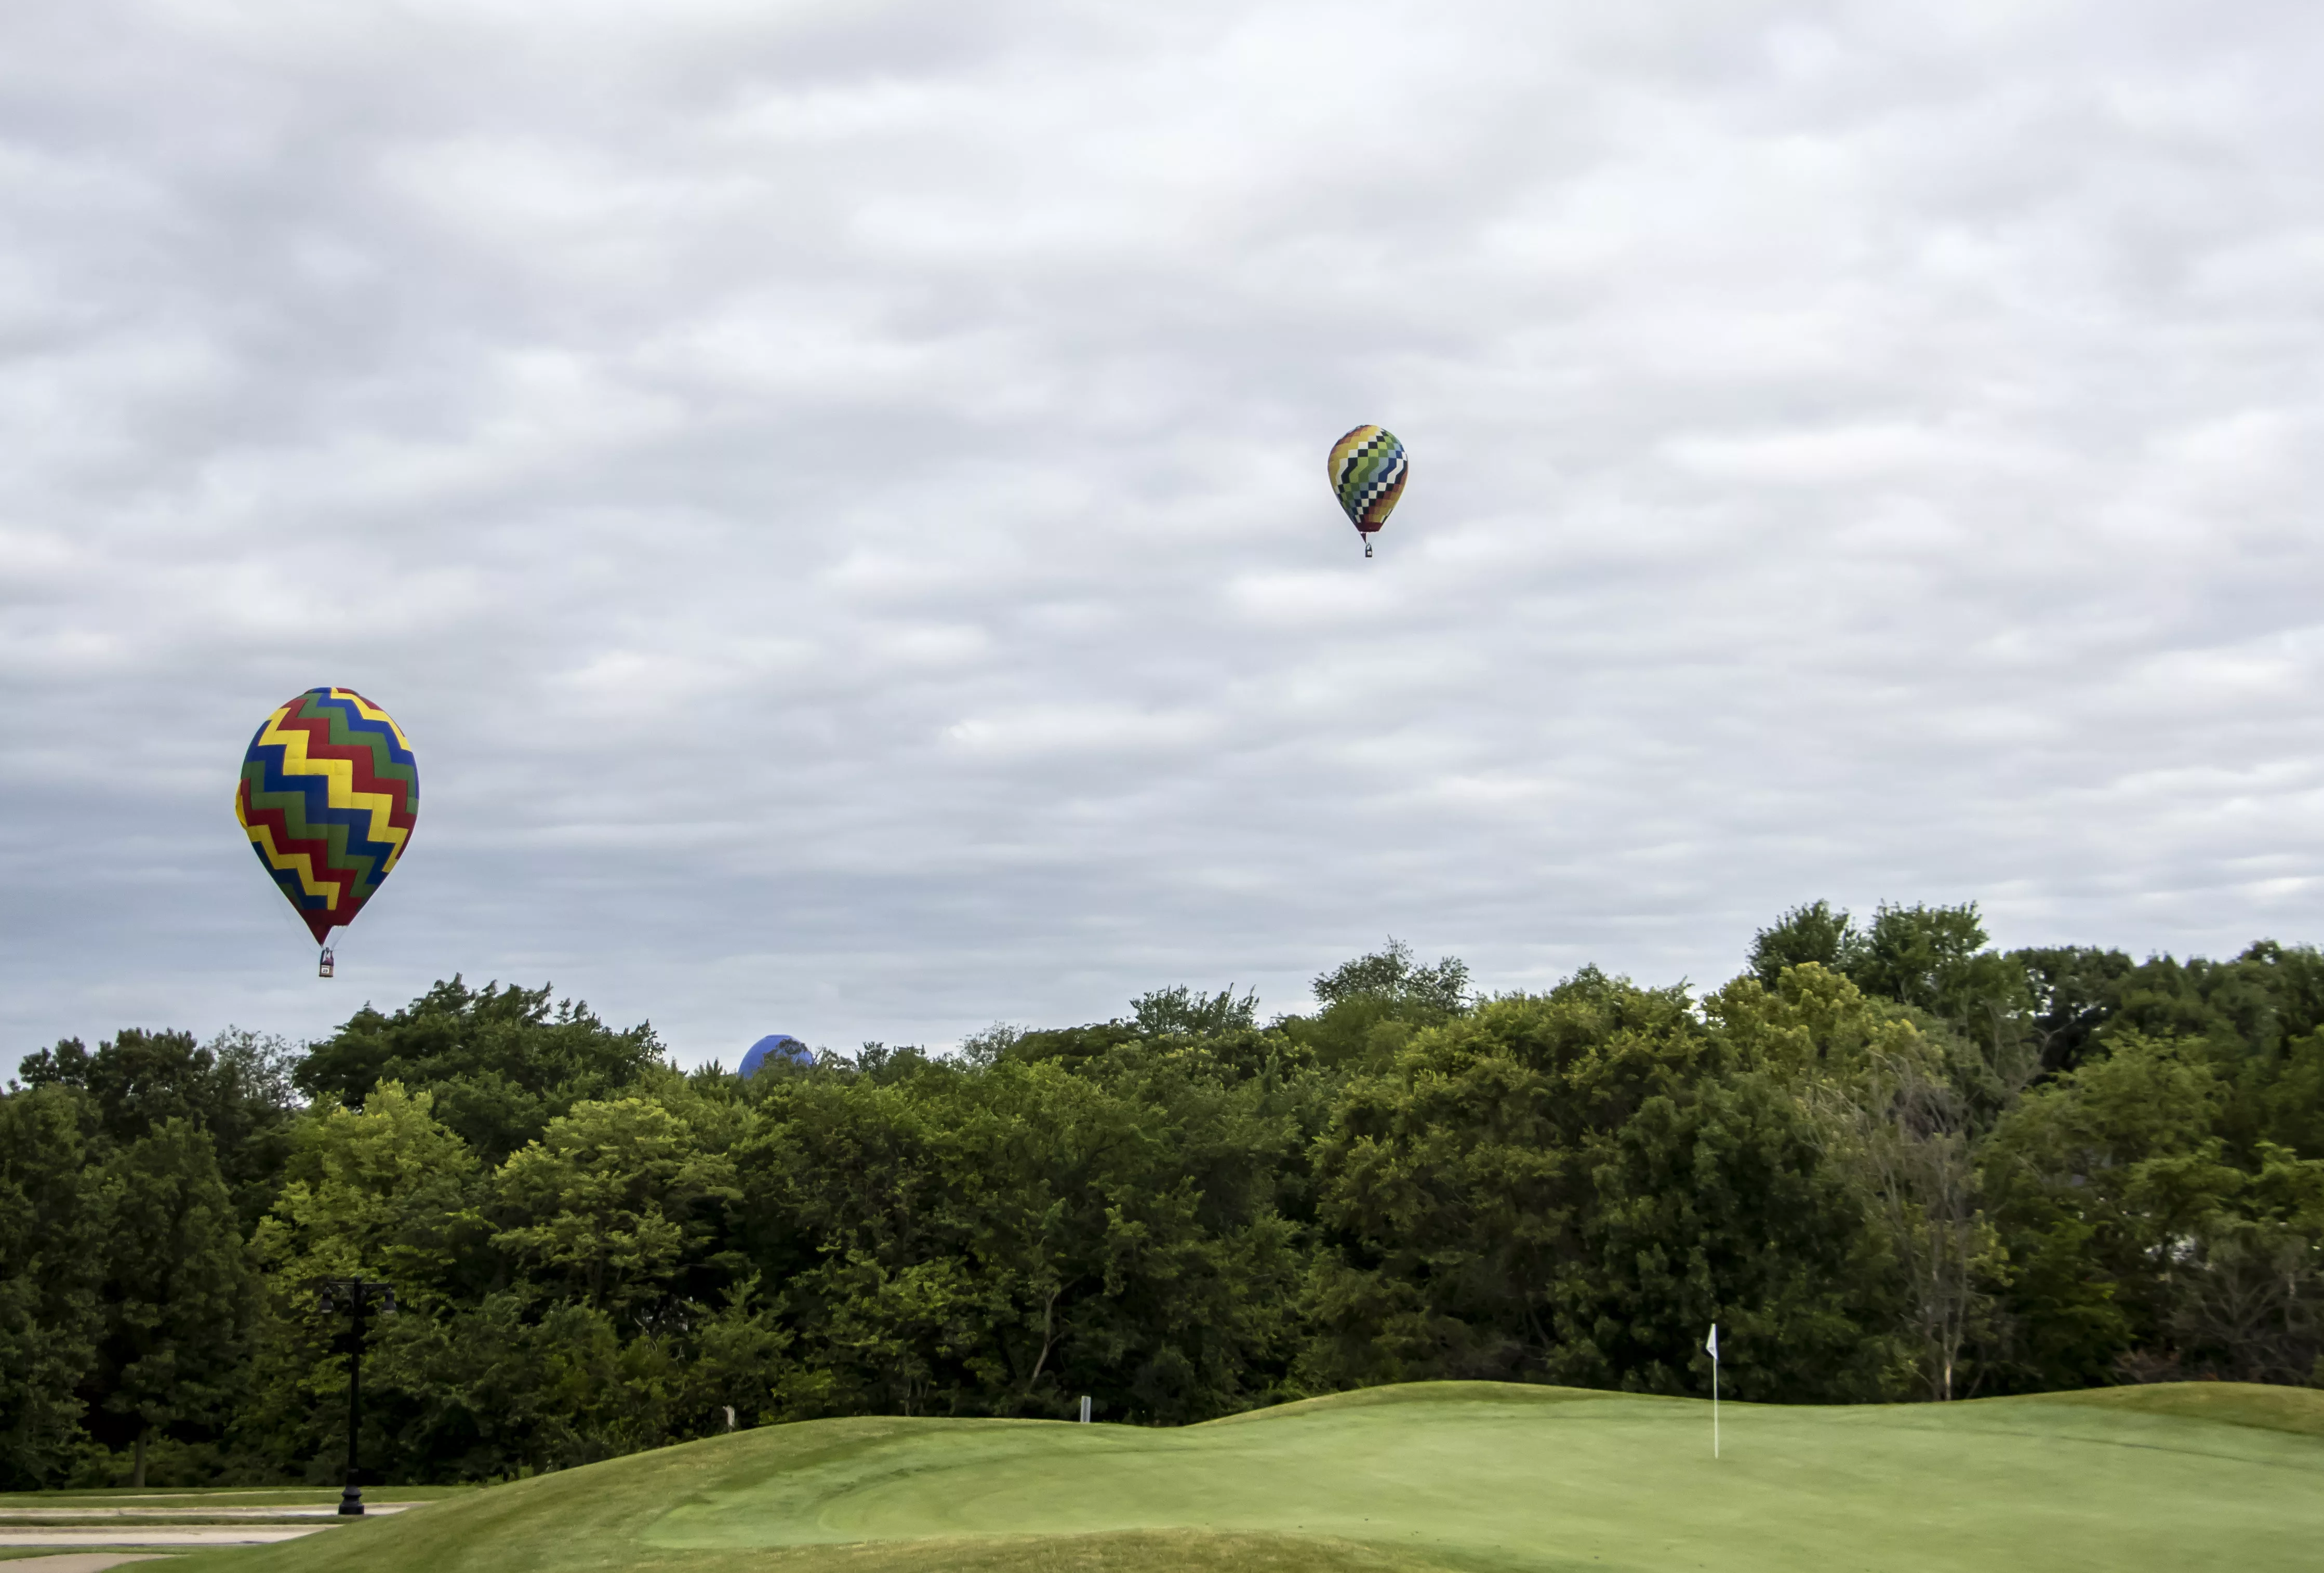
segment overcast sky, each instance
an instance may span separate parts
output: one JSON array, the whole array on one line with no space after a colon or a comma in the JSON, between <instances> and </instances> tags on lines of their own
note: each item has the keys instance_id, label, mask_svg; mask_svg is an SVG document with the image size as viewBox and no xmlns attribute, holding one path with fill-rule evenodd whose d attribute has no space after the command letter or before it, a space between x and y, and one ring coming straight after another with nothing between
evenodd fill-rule
<instances>
[{"instance_id":1,"label":"overcast sky","mask_svg":"<svg viewBox=\"0 0 2324 1573\"><path fill-rule=\"evenodd\" d=\"M1996 940L2227 954L2255 937L2324 939L2324 8L2304 4L210 4L0 8L1 1058L133 1025L309 1034L452 975L554 985L700 1062L779 1028L836 1048L1111 1017L1151 986L1257 987L1266 1011L1301 1007L1310 977L1394 935L1499 989L1541 987L1590 961L1655 983L1731 976L1756 928L1802 899L1981 901ZM313 685L355 686L400 720L424 785L412 850L344 941L332 982L232 816L241 750L272 706ZM1365 420L1406 440L1412 481L1370 562L1323 484L1327 446Z\"/></svg>"}]
</instances>

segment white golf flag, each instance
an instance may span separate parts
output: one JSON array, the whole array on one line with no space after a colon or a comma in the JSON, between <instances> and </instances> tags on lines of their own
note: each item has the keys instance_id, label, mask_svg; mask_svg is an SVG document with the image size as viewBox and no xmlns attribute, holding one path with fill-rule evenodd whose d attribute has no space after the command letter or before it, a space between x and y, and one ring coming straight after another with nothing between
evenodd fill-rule
<instances>
[{"instance_id":1,"label":"white golf flag","mask_svg":"<svg viewBox=\"0 0 2324 1573\"><path fill-rule=\"evenodd\" d=\"M1720 1456L1719 1404L1719 1379L1720 1366L1717 1331L1715 1321L1711 1327L1704 1347L1713 1360L1712 1416L1713 1423L1714 1459Z\"/></svg>"}]
</instances>

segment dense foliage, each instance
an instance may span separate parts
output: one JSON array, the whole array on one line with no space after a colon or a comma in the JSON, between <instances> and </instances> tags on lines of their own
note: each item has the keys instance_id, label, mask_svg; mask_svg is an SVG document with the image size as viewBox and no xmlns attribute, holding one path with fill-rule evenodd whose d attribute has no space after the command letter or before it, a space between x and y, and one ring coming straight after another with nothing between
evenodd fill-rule
<instances>
[{"instance_id":1,"label":"dense foliage","mask_svg":"<svg viewBox=\"0 0 2324 1573\"><path fill-rule=\"evenodd\" d=\"M1866 925L1819 902L1760 933L1743 976L1703 998L1585 970L1545 994L1476 998L1457 960L1425 967L1397 944L1316 980L1316 1011L1260 1024L1250 995L1157 989L1116 1021L1055 1030L991 1029L947 1057L879 1045L741 1078L671 1068L649 1027L620 1031L541 990L445 983L392 1015L364 1008L320 1044L134 1031L31 1054L0 1101L0 1485L329 1478L345 1449L346 1321L318 1308L320 1282L354 1274L393 1283L401 1310L373 1323L365 1350L365 1458L398 1480L476 1479L565 1466L739 1425L845 1412L1068 1416L1086 1394L1103 1418L1173 1424L1349 1385L1449 1375L1683 1393L1708 1390L1702 1329L1719 1320L1726 1392L1788 1403L1952 1396L2194 1375L2324 1384L2324 954L2264 943L2220 963L2064 948L1995 952L1972 907L1883 907Z\"/></svg>"}]
</instances>

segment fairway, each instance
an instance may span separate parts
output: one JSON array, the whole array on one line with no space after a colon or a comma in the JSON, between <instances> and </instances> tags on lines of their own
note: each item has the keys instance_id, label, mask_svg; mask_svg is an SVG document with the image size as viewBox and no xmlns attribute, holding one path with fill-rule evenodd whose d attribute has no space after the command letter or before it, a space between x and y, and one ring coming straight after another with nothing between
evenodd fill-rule
<instances>
[{"instance_id":1,"label":"fairway","mask_svg":"<svg viewBox=\"0 0 2324 1573\"><path fill-rule=\"evenodd\" d=\"M227 1554L248 1573L553 1573L617 1568L1151 1568L1546 1569L2064 1569L2312 1568L2324 1535L2324 1394L2214 1385L1934 1405L1838 1408L1726 1405L1724 1457L1712 1460L1706 1403L1477 1383L1375 1389L1176 1430L1020 1421L862 1419L775 1427L544 1477L287 1546ZM210 1553L187 1569L227 1566Z\"/></svg>"}]
</instances>

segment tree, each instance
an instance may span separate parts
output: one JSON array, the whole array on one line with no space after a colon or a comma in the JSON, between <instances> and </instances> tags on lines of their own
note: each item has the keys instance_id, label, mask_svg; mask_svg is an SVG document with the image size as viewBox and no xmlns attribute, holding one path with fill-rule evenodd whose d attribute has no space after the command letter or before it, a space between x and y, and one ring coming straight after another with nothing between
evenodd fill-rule
<instances>
[{"instance_id":1,"label":"tree","mask_svg":"<svg viewBox=\"0 0 2324 1573\"><path fill-rule=\"evenodd\" d=\"M1742 976L1703 1000L1703 1014L1744 1063L1776 1069L1803 1086L1818 1080L1853 1075L1878 1059L1914 1052L1923 1035L1905 1010L1870 998L1845 977L1811 961L1786 968L1771 984L1763 984L1754 975Z\"/></svg>"},{"instance_id":2,"label":"tree","mask_svg":"<svg viewBox=\"0 0 2324 1573\"><path fill-rule=\"evenodd\" d=\"M2299 1089L2306 1065L2301 1050L2264 1058L2196 1038L2156 1037L2117 1026L2107 1029L2108 1050L2033 1091L2002 1123L1981 1159L2005 1242L2020 1266L2007 1292L2015 1377L2022 1385L2064 1386L2109 1380L2209 1375L2262 1381L2316 1381L2324 1354L2324 1162L2264 1137L2246 1140L2238 1134L2279 1083Z\"/></svg>"},{"instance_id":3,"label":"tree","mask_svg":"<svg viewBox=\"0 0 2324 1573\"><path fill-rule=\"evenodd\" d=\"M188 1032L124 1030L90 1054L78 1039L68 1039L24 1059L19 1073L28 1086L70 1086L87 1092L96 1117L97 1135L111 1144L139 1140L169 1118L185 1119L208 1137L245 1228L265 1210L289 1146L289 1133L297 1101L290 1079L290 1050L281 1038L229 1028L204 1045Z\"/></svg>"},{"instance_id":4,"label":"tree","mask_svg":"<svg viewBox=\"0 0 2324 1573\"><path fill-rule=\"evenodd\" d=\"M106 1267L103 1294L105 1321L92 1384L106 1412L128 1422L134 1447L134 1487L144 1486L147 1444L156 1430L180 1421L201 1423L219 1418L242 1371L252 1313L252 1275L232 1203L209 1142L189 1119L172 1116L114 1154L101 1180Z\"/></svg>"},{"instance_id":5,"label":"tree","mask_svg":"<svg viewBox=\"0 0 2324 1573\"><path fill-rule=\"evenodd\" d=\"M659 1061L660 1046L649 1024L615 1032L574 1000L550 1005L550 989L490 985L472 990L457 977L390 1016L364 1007L327 1041L313 1046L295 1072L298 1085L309 1093L360 1107L376 1084L387 1080L434 1094L434 1117L454 1130L484 1160L495 1164L542 1133L549 1122L585 1099L617 1097Z\"/></svg>"},{"instance_id":6,"label":"tree","mask_svg":"<svg viewBox=\"0 0 2324 1573\"><path fill-rule=\"evenodd\" d=\"M2134 1373L2292 1384L2324 1384L2324 1164L2278 1153L2239 1192L2277 1191L2292 1205L2255 1217L2245 1207L2221 1208L2184 1244L2172 1267L2162 1327L2169 1350L2163 1359Z\"/></svg>"},{"instance_id":7,"label":"tree","mask_svg":"<svg viewBox=\"0 0 2324 1573\"><path fill-rule=\"evenodd\" d=\"M2006 1358L2009 1384L2022 1388L2079 1387L2120 1379L2142 1349L2162 1359L2167 1349L2171 1281L2181 1256L2239 1183L2214 1132L2230 1090L2200 1044L2119 1032L2107 1053L2031 1090L2001 1121L1978 1154L1979 1178L2013 1271L1999 1297L2009 1321Z\"/></svg>"},{"instance_id":8,"label":"tree","mask_svg":"<svg viewBox=\"0 0 2324 1573\"><path fill-rule=\"evenodd\" d=\"M2091 1050L2097 1033L2118 1013L2123 986L2135 968L2130 957L2119 951L2071 947L2028 948L2010 952L2007 959L2025 972L2031 998L2031 1021L2043 1074L2050 1075L2077 1068Z\"/></svg>"},{"instance_id":9,"label":"tree","mask_svg":"<svg viewBox=\"0 0 2324 1573\"><path fill-rule=\"evenodd\" d=\"M467 1145L433 1117L433 1096L389 1081L374 1085L361 1109L321 1103L299 1122L280 1195L254 1236L253 1252L266 1271L266 1320L242 1422L252 1441L284 1468L323 1467L344 1452L344 1320L317 1313L315 1294L322 1279L353 1277L386 1281L396 1291L401 1311L377 1329L382 1352L366 1361L364 1457L412 1478L438 1477L426 1461L432 1449L457 1459L474 1439L463 1416L445 1417L440 1397L419 1392L400 1348L427 1346L438 1323L455 1321L501 1286L502 1266L486 1246L488 1228L480 1215L481 1166ZM487 1474L513 1468L517 1458L494 1456ZM421 1413L431 1413L438 1429L428 1430Z\"/></svg>"},{"instance_id":10,"label":"tree","mask_svg":"<svg viewBox=\"0 0 2324 1573\"><path fill-rule=\"evenodd\" d=\"M1183 985L1149 991L1132 1002L1132 1026L1141 1037L1173 1035L1203 1038L1254 1026L1257 1003L1255 989L1238 996L1231 986L1213 996L1204 996Z\"/></svg>"},{"instance_id":11,"label":"tree","mask_svg":"<svg viewBox=\"0 0 2324 1573\"><path fill-rule=\"evenodd\" d=\"M1900 1327L1930 1398L1954 1397L1967 1347L1989 1328L1990 1286L2004 1272L2004 1256L1985 1210L1975 1159L1997 1112L2011 1106L2034 1071L2031 1056L1988 1053L1909 1006L1876 998L1812 961L1784 969L1770 989L1747 975L1705 1002L1706 1012L1738 1050L1787 1072L1817 1127L1816 1138L1850 1188L1901 1277Z\"/></svg>"},{"instance_id":12,"label":"tree","mask_svg":"<svg viewBox=\"0 0 2324 1573\"><path fill-rule=\"evenodd\" d=\"M1823 1164L1810 1126L1770 1065L1703 1026L1681 989L1647 989L1587 970L1545 997L1502 997L1417 1036L1386 1067L1351 1079L1315 1150L1327 1259L1319 1268L1310 1311L1315 1330L1304 1369L1320 1385L1455 1376L1563 1381L1667 1392L1707 1390L1709 1370L1693 1354L1709 1320L1749 1328L1729 1368L1740 1392L1770 1396L1877 1396L1881 1358L1863 1358L1864 1223L1844 1183Z\"/></svg>"},{"instance_id":13,"label":"tree","mask_svg":"<svg viewBox=\"0 0 2324 1573\"><path fill-rule=\"evenodd\" d=\"M535 1281L557 1284L564 1297L614 1315L647 1316L664 1301L686 1255L718 1230L720 1207L737 1200L733 1163L722 1154L702 1152L683 1123L659 1102L632 1098L577 1103L569 1113L552 1120L543 1136L511 1156L493 1179L494 1246L521 1265Z\"/></svg>"},{"instance_id":14,"label":"tree","mask_svg":"<svg viewBox=\"0 0 2324 1573\"><path fill-rule=\"evenodd\" d=\"M1774 988L1784 971L1795 965L1814 964L1845 976L1858 961L1865 937L1856 929L1847 910L1834 910L1827 901L1819 900L1787 910L1772 926L1756 933L1748 961L1749 973L1766 988Z\"/></svg>"},{"instance_id":15,"label":"tree","mask_svg":"<svg viewBox=\"0 0 2324 1573\"><path fill-rule=\"evenodd\" d=\"M1288 1226L1274 1212L1273 1174L1293 1130L1258 1113L1269 1095L1259 1081L1221 1072L1203 1047L1130 1042L1074 1063L1008 1058L973 1074L939 1062L884 1086L862 1078L786 1081L755 1108L763 1122L733 1149L742 1191L737 1242L766 1284L778 1285L797 1334L795 1412L1065 1415L1085 1392L1111 1417L1175 1422L1229 1412L1271 1391L1287 1349L1284 1314L1299 1272Z\"/></svg>"},{"instance_id":16,"label":"tree","mask_svg":"<svg viewBox=\"0 0 2324 1573\"><path fill-rule=\"evenodd\" d=\"M1846 973L1861 989L1923 1010L1982 1039L1991 1039L2024 1013L2030 1002L2024 969L1986 947L1987 936L1975 902L1956 906L1881 905Z\"/></svg>"},{"instance_id":17,"label":"tree","mask_svg":"<svg viewBox=\"0 0 2324 1573\"><path fill-rule=\"evenodd\" d=\"M320 1105L299 1124L279 1199L254 1234L254 1246L279 1293L304 1302L326 1278L386 1278L406 1304L420 1308L484 1290L495 1275L491 1266L477 1267L486 1230L478 1212L481 1166L473 1152L434 1116L434 1095L389 1080L372 1088L363 1108Z\"/></svg>"},{"instance_id":18,"label":"tree","mask_svg":"<svg viewBox=\"0 0 2324 1573\"><path fill-rule=\"evenodd\" d=\"M1380 1068L1392 1060L1423 1029L1452 1019L1471 1008L1466 964L1455 957L1445 957L1434 966L1418 965L1410 948L1391 937L1385 950L1355 959L1314 980L1311 987L1322 1007L1313 1017L1286 1016L1276 1024L1287 1044L1322 1066Z\"/></svg>"},{"instance_id":19,"label":"tree","mask_svg":"<svg viewBox=\"0 0 2324 1573\"><path fill-rule=\"evenodd\" d=\"M77 1391L93 1363L102 1322L97 1298L105 1256L103 1220L88 1165L93 1111L78 1089L51 1084L0 1096L0 1486L30 1490L55 1482L83 1438L80 1419L87 1404Z\"/></svg>"},{"instance_id":20,"label":"tree","mask_svg":"<svg viewBox=\"0 0 2324 1573\"><path fill-rule=\"evenodd\" d=\"M1954 1399L1964 1348L1984 1329L1992 1302L1986 1286L2001 1274L2005 1254L1982 1206L1975 1163L1973 1109L1969 1099L1935 1068L1928 1053L1884 1053L1854 1075L1825 1081L1814 1087L1811 1103L1826 1123L1832 1153L1851 1172L1904 1270L1911 1326L1929 1397L1941 1401Z\"/></svg>"},{"instance_id":21,"label":"tree","mask_svg":"<svg viewBox=\"0 0 2324 1573\"><path fill-rule=\"evenodd\" d=\"M1457 1015L1468 1007L1468 967L1457 957L1446 956L1433 967L1419 965L1411 948L1391 936L1385 949L1353 960L1312 980L1312 993L1325 1009L1359 998L1369 998L1401 1007L1415 1007L1442 1016Z\"/></svg>"}]
</instances>

